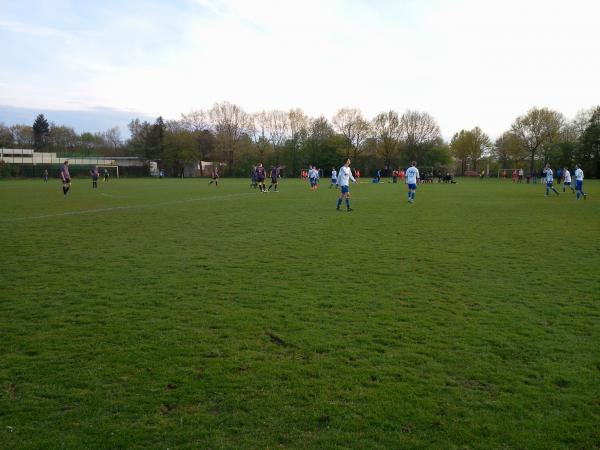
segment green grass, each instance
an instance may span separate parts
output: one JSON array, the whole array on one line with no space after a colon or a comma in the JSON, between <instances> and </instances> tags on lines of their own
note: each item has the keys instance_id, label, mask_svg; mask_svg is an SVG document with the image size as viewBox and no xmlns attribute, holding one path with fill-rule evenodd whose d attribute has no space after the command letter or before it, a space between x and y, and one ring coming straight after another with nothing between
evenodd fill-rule
<instances>
[{"instance_id":1,"label":"green grass","mask_svg":"<svg viewBox=\"0 0 600 450\"><path fill-rule=\"evenodd\" d=\"M260 194L249 189L247 181L223 179L218 189L203 180L121 179L103 183L93 192L89 180L75 180L70 196L63 199L58 181L0 181L0 222L3 233L0 256L0 448L596 448L600 445L600 182L586 181L589 199L576 202L572 193L544 199L543 187L495 181L462 180L456 185L420 185L415 205L407 204L404 185L353 185L353 213L335 212L336 192L324 187L314 193L296 180L282 180L280 193Z\"/></svg>"}]
</instances>

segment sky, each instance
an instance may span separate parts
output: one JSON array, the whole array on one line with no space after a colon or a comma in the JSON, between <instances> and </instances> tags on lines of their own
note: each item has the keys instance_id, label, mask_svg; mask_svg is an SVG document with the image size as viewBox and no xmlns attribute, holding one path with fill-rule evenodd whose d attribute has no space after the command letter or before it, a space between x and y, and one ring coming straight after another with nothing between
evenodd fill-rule
<instances>
[{"instance_id":1,"label":"sky","mask_svg":"<svg viewBox=\"0 0 600 450\"><path fill-rule=\"evenodd\" d=\"M340 107L359 107L367 118L391 109L428 111L437 120L447 140L458 130L479 126L492 137L498 137L520 115L533 107L550 107L572 118L578 111L600 104L600 36L597 32L600 0L289 0L85 0L0 0L0 41L3 47L0 68L0 122L10 125L31 113L32 123L36 112L44 112L50 121L98 132L109 124L123 126L133 117L178 119L181 113L210 108L215 102L230 101L250 112L273 109L301 108L310 115L331 117Z\"/></svg>"}]
</instances>

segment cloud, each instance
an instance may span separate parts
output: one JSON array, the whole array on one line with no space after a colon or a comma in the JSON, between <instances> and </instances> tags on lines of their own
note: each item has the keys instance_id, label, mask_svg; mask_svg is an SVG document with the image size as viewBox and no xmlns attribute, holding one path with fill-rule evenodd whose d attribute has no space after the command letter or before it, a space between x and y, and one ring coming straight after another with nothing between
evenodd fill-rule
<instances>
[{"instance_id":1,"label":"cloud","mask_svg":"<svg viewBox=\"0 0 600 450\"><path fill-rule=\"evenodd\" d=\"M39 37L51 37L70 38L71 35L63 31L47 26L35 25L23 22L4 19L0 18L0 28L11 33L21 34Z\"/></svg>"},{"instance_id":2,"label":"cloud","mask_svg":"<svg viewBox=\"0 0 600 450\"><path fill-rule=\"evenodd\" d=\"M442 0L412 1L307 0L302 2L223 0L186 0L167 4L149 1L144 8L103 6L79 15L70 9L69 26L36 30L47 34L53 30L74 37L48 48L35 59L49 66L43 74L12 67L0 74L0 101L7 104L77 109L99 104L118 109L132 109L173 118L192 109L207 108L217 101L230 100L249 110L302 108L310 114L331 116L338 107L359 106L370 118L382 110L427 109L439 122L446 137L461 129L479 126L494 137L509 127L514 118L533 106L549 106L572 116L581 108L600 103L595 79L600 70L599 50L594 21L600 14L600 3L580 0L567 3L550 0L511 0L482 2L474 0ZM5 21L25 22L18 17L10 18Z\"/></svg>"}]
</instances>

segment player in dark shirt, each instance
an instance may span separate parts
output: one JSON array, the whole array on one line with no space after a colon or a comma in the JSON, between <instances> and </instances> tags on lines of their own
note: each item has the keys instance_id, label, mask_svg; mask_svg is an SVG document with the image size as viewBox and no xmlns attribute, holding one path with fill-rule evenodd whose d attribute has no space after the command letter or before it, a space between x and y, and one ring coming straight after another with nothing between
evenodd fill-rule
<instances>
[{"instance_id":1,"label":"player in dark shirt","mask_svg":"<svg viewBox=\"0 0 600 450\"><path fill-rule=\"evenodd\" d=\"M278 192L278 185L279 171L279 167L273 166L272 166L270 171L271 183L268 189L270 191L273 186L274 188L274 192Z\"/></svg>"},{"instance_id":2,"label":"player in dark shirt","mask_svg":"<svg viewBox=\"0 0 600 450\"><path fill-rule=\"evenodd\" d=\"M92 179L92 186L93 188L97 188L98 187L98 183L99 173L98 169L96 166L92 166L94 167L90 170L90 174Z\"/></svg>"},{"instance_id":3,"label":"player in dark shirt","mask_svg":"<svg viewBox=\"0 0 600 450\"><path fill-rule=\"evenodd\" d=\"M217 187L218 185L219 177L218 166L215 165L213 169L212 175L212 179L209 183L209 185L213 183L214 182Z\"/></svg>"},{"instance_id":4,"label":"player in dark shirt","mask_svg":"<svg viewBox=\"0 0 600 450\"><path fill-rule=\"evenodd\" d=\"M259 188L262 193L267 192L265 184L265 181L266 173L262 163L259 163L256 169L256 180Z\"/></svg>"},{"instance_id":5,"label":"player in dark shirt","mask_svg":"<svg viewBox=\"0 0 600 450\"><path fill-rule=\"evenodd\" d=\"M65 197L67 195L71 185L71 180L69 171L68 166L69 162L65 161L63 165L60 168L60 176L63 186L63 193Z\"/></svg>"}]
</instances>

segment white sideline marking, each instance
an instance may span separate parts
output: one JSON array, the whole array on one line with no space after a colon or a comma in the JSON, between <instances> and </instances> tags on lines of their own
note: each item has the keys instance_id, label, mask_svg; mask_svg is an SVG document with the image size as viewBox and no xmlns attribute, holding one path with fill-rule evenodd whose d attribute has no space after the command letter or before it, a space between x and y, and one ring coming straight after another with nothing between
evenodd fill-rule
<instances>
[{"instance_id":1,"label":"white sideline marking","mask_svg":"<svg viewBox=\"0 0 600 450\"><path fill-rule=\"evenodd\" d=\"M4 219L0 219L0 222L9 222L48 218L55 217L81 215L115 211L119 210L140 209L157 207L173 205L194 202L209 200L221 200L236 197L251 195L255 195L255 193L238 193L236 194L230 194L221 196L192 198L183 200L178 200L151 204L129 205L83 210L79 210L60 213L48 214Z\"/></svg>"}]
</instances>

